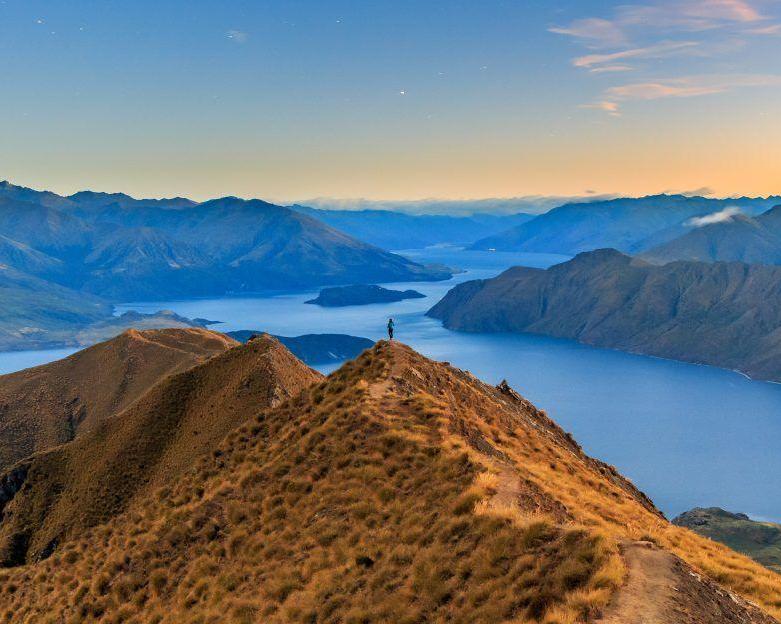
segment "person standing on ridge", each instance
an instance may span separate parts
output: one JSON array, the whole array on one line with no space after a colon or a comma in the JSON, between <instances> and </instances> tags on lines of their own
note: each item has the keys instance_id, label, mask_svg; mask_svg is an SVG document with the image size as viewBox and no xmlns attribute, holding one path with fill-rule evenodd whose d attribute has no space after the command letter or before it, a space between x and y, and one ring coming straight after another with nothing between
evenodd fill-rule
<instances>
[{"instance_id":1,"label":"person standing on ridge","mask_svg":"<svg viewBox=\"0 0 781 624\"><path fill-rule=\"evenodd\" d=\"M389 338L389 340L393 340L394 330L394 322L392 318L389 318L387 325L387 329Z\"/></svg>"}]
</instances>

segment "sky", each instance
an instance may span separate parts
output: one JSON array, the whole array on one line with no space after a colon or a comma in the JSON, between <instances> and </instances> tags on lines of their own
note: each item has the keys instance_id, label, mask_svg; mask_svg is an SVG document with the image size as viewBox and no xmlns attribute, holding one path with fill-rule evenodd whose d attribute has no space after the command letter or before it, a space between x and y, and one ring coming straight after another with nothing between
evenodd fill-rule
<instances>
[{"instance_id":1,"label":"sky","mask_svg":"<svg viewBox=\"0 0 781 624\"><path fill-rule=\"evenodd\" d=\"M535 195L644 194L668 191L731 195L765 195L781 193L781 0L690 0L637 2L485 0L245 0L0 0L0 179L68 194L85 188L151 197L186 196L198 199L227 195L289 201L318 197L389 199L511 197Z\"/></svg>"}]
</instances>

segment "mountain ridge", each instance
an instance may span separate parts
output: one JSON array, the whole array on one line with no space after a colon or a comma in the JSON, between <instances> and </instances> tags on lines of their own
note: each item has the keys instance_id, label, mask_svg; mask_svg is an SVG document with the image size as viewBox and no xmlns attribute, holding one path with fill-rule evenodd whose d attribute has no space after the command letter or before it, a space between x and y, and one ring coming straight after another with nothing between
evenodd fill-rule
<instances>
[{"instance_id":1,"label":"mountain ridge","mask_svg":"<svg viewBox=\"0 0 781 624\"><path fill-rule=\"evenodd\" d=\"M658 267L610 249L582 253L571 260L545 270L515 267L490 280L467 282L455 287L427 313L451 329L476 332L510 331L536 333L577 340L587 344L739 370L755 378L781 380L781 317L778 312L781 301L781 267L729 263L675 262Z\"/></svg>"},{"instance_id":2,"label":"mountain ridge","mask_svg":"<svg viewBox=\"0 0 781 624\"><path fill-rule=\"evenodd\" d=\"M199 458L213 451L227 433L265 407L273 407L319 380L321 376L296 359L275 339L264 336L240 346L223 335L204 331L199 338L223 343L228 347L204 359L184 364L160 373L146 391L90 425L70 442L37 453L11 467L9 473L22 482L11 497L0 506L0 565L17 565L49 556L59 543L119 514L142 492L162 487L193 466ZM174 346L187 347L185 333L168 331L161 335ZM132 340L160 339L153 332L129 332Z\"/></svg>"},{"instance_id":3,"label":"mountain ridge","mask_svg":"<svg viewBox=\"0 0 781 624\"><path fill-rule=\"evenodd\" d=\"M754 213L764 211L781 202L781 198L754 198L720 199L661 194L635 198L620 198L601 201L563 205L503 233L476 242L471 249L557 253L572 255L601 248L614 248L626 253L638 253L678 237L692 227L689 223L691 219L714 214L730 207L741 207L748 212Z\"/></svg>"},{"instance_id":4,"label":"mountain ridge","mask_svg":"<svg viewBox=\"0 0 781 624\"><path fill-rule=\"evenodd\" d=\"M82 432L113 416L136 400L163 376L186 369L236 343L223 335L200 329L130 330L111 340L97 344L64 359L30 369L0 376L0 470L29 455L70 441Z\"/></svg>"},{"instance_id":5,"label":"mountain ridge","mask_svg":"<svg viewBox=\"0 0 781 624\"><path fill-rule=\"evenodd\" d=\"M698 226L685 234L666 243L652 247L641 254L642 258L652 262L664 263L676 260L707 261L736 261L750 263L773 264L781 264L781 206L776 206L755 217L740 213L727 216L718 222Z\"/></svg>"},{"instance_id":6,"label":"mountain ridge","mask_svg":"<svg viewBox=\"0 0 781 624\"><path fill-rule=\"evenodd\" d=\"M335 373L275 407L255 413L226 436L217 448L165 487L142 497L110 520L60 544L43 561L0 571L5 601L0 622L32 620L52 612L89 622L117 618L166 624L189 618L265 622L418 621L422 619L497 622L519 620L556 624L618 616L627 613L623 598L632 593L638 544L669 566L670 581L682 591L646 594L653 607L669 618L660 622L768 623L772 620L736 594L740 594L774 613L781 578L744 557L666 521L647 499L612 467L586 456L568 434L504 383L495 388L449 365L433 362L398 343L381 342ZM722 587L706 577L719 577Z\"/></svg>"}]
</instances>

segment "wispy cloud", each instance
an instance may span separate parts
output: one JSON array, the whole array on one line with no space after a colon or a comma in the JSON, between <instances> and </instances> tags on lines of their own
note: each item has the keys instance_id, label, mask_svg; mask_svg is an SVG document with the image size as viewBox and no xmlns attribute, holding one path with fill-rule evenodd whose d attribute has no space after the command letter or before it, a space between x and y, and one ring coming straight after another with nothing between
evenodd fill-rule
<instances>
[{"instance_id":1,"label":"wispy cloud","mask_svg":"<svg viewBox=\"0 0 781 624\"><path fill-rule=\"evenodd\" d=\"M599 18L588 18L577 20L566 27L553 27L548 30L554 33L571 36L585 41L590 45L596 47L616 47L627 44L628 40L622 29L621 25L611 20Z\"/></svg>"},{"instance_id":2,"label":"wispy cloud","mask_svg":"<svg viewBox=\"0 0 781 624\"><path fill-rule=\"evenodd\" d=\"M598 65L614 66L615 61L624 61L630 59L643 58L650 59L667 57L698 46L699 42L689 41L682 42L663 42L651 46L628 49L608 54L592 54L580 57L573 60L574 67L589 68L593 68Z\"/></svg>"},{"instance_id":3,"label":"wispy cloud","mask_svg":"<svg viewBox=\"0 0 781 624\"><path fill-rule=\"evenodd\" d=\"M668 193L676 194L693 197L704 197L714 195L716 191L711 187L705 186L698 188L689 190L679 191L668 191Z\"/></svg>"},{"instance_id":4,"label":"wispy cloud","mask_svg":"<svg viewBox=\"0 0 781 624\"><path fill-rule=\"evenodd\" d=\"M612 115L618 116L620 115L619 106L618 102L610 101L602 101L589 104L585 104L580 107L583 108L588 108L600 110Z\"/></svg>"},{"instance_id":5,"label":"wispy cloud","mask_svg":"<svg viewBox=\"0 0 781 624\"><path fill-rule=\"evenodd\" d=\"M615 116L620 114L623 103L635 100L655 100L665 98L686 98L723 93L738 88L779 86L779 77L751 73L751 69L728 76L723 76L724 59L734 64L737 54L760 36L781 35L781 25L777 16L768 15L758 8L760 0L660 0L641 4L625 4L616 6L608 16L590 17L576 20L567 25L550 28L551 32L571 37L589 51L571 60L573 66L596 75L616 76L613 82L618 82L620 75L632 71L637 77L636 81L610 86L584 107L601 110ZM664 64L665 59L683 59L687 57L693 60ZM685 33L681 40L670 40L670 34ZM767 10L771 6L766 0L762 5ZM715 74L707 75L709 64ZM669 75L663 79L657 78L660 73ZM697 76L686 75L697 71Z\"/></svg>"},{"instance_id":6,"label":"wispy cloud","mask_svg":"<svg viewBox=\"0 0 781 624\"><path fill-rule=\"evenodd\" d=\"M596 48L620 47L632 40L636 29L648 30L654 28L696 32L719 28L741 26L752 26L768 19L760 11L744 0L680 0L673 2L663 2L648 4L623 5L616 8L611 18L593 17L576 20L569 25L552 27L548 30L554 33L575 37Z\"/></svg>"},{"instance_id":7,"label":"wispy cloud","mask_svg":"<svg viewBox=\"0 0 781 624\"><path fill-rule=\"evenodd\" d=\"M781 75L740 75L718 76L711 75L674 78L653 81L629 83L608 88L604 93L604 98L596 103L586 106L603 110L612 114L620 114L620 103L635 100L655 100L669 98L689 98L728 92L740 88L749 88L781 86Z\"/></svg>"},{"instance_id":8,"label":"wispy cloud","mask_svg":"<svg viewBox=\"0 0 781 624\"><path fill-rule=\"evenodd\" d=\"M776 36L781 35L781 24L774 24L766 26L749 29L747 32L750 34L761 35L767 35Z\"/></svg>"},{"instance_id":9,"label":"wispy cloud","mask_svg":"<svg viewBox=\"0 0 781 624\"><path fill-rule=\"evenodd\" d=\"M239 44L243 44L248 41L249 37L248 33L238 30L229 30L226 34L227 38Z\"/></svg>"},{"instance_id":10,"label":"wispy cloud","mask_svg":"<svg viewBox=\"0 0 781 624\"><path fill-rule=\"evenodd\" d=\"M631 5L620 7L617 11L616 22L623 28L632 26L673 28L690 31L708 30L738 24L753 24L766 18L748 2L741 0L685 0L676 2L667 2L649 5Z\"/></svg>"},{"instance_id":11,"label":"wispy cloud","mask_svg":"<svg viewBox=\"0 0 781 624\"><path fill-rule=\"evenodd\" d=\"M605 65L597 67L593 67L589 72L597 74L604 73L612 73L632 71L632 66L624 64L616 64L612 65Z\"/></svg>"},{"instance_id":12,"label":"wispy cloud","mask_svg":"<svg viewBox=\"0 0 781 624\"><path fill-rule=\"evenodd\" d=\"M739 207L729 207L717 212L700 217L696 217L689 219L686 223L686 225L697 228L718 223L722 223L730 221L735 217L743 213Z\"/></svg>"}]
</instances>

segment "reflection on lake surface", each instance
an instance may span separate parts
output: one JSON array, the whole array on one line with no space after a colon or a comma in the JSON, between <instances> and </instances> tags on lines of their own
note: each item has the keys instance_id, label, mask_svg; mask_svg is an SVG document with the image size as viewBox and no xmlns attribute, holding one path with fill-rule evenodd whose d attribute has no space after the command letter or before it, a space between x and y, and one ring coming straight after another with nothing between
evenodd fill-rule
<instances>
[{"instance_id":1,"label":"reflection on lake surface","mask_svg":"<svg viewBox=\"0 0 781 624\"><path fill-rule=\"evenodd\" d=\"M315 292L250 297L140 303L118 306L118 313L130 309L149 312L166 308L189 317L202 317L222 321L215 330L256 329L292 336L307 333L345 333L377 339L383 337L388 316L395 318L397 337L431 358L449 361L494 384L506 377L513 387L546 411L578 440L588 453L616 465L620 471L634 480L669 516L694 506L715 505L767 518L781 519L781 494L776 475L781 472L781 385L753 381L729 371L588 347L569 341L530 335L453 333L423 314L456 283L471 279L491 277L514 263L542 267L566 259L559 256L470 252L443 248L405 253L420 261L441 262L468 269L449 282L394 284L394 288L415 288L428 298L385 304L327 309L302 303ZM10 370L14 354L0 354L0 370ZM335 367L321 367L326 373Z\"/></svg>"}]
</instances>

